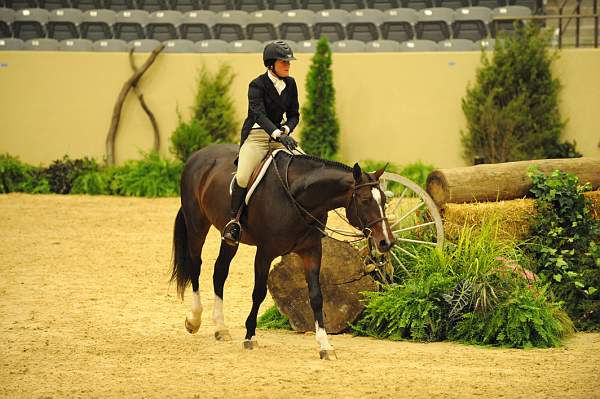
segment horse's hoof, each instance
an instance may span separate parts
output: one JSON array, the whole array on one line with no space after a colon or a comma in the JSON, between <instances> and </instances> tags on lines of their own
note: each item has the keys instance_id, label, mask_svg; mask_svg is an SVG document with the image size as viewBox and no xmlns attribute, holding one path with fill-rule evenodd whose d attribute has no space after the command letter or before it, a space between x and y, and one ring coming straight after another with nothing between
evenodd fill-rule
<instances>
[{"instance_id":1,"label":"horse's hoof","mask_svg":"<svg viewBox=\"0 0 600 399\"><path fill-rule=\"evenodd\" d=\"M222 330L215 331L214 335L216 340L219 341L224 341L229 342L227 341L232 341L232 338L228 330L224 329Z\"/></svg>"},{"instance_id":2,"label":"horse's hoof","mask_svg":"<svg viewBox=\"0 0 600 399\"><path fill-rule=\"evenodd\" d=\"M255 340L247 340L247 339L243 341L243 348L246 349L251 350L260 348L259 347L258 342Z\"/></svg>"},{"instance_id":3,"label":"horse's hoof","mask_svg":"<svg viewBox=\"0 0 600 399\"><path fill-rule=\"evenodd\" d=\"M336 355L335 350L331 349L333 350L322 350L319 352L320 358L320 359L327 360L337 360L337 356Z\"/></svg>"},{"instance_id":4,"label":"horse's hoof","mask_svg":"<svg viewBox=\"0 0 600 399\"><path fill-rule=\"evenodd\" d=\"M198 326L194 326L189 320L186 316L185 323L185 327L187 331L191 334L195 334L199 329L200 327L200 323Z\"/></svg>"}]
</instances>

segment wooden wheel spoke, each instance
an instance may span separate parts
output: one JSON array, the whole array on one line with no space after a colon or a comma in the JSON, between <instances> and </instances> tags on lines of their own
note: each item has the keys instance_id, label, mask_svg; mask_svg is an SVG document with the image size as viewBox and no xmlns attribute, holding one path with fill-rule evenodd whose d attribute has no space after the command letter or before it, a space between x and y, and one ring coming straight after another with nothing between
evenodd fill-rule
<instances>
[{"instance_id":1,"label":"wooden wheel spoke","mask_svg":"<svg viewBox=\"0 0 600 399\"><path fill-rule=\"evenodd\" d=\"M427 245L436 246L438 245L438 243L412 239L404 238L399 238L401 237L397 238L396 237L396 241L400 241L405 242L414 243Z\"/></svg>"},{"instance_id":2,"label":"wooden wheel spoke","mask_svg":"<svg viewBox=\"0 0 600 399\"><path fill-rule=\"evenodd\" d=\"M425 204L424 200L423 202L422 200L419 204L405 214L391 226L390 225L390 229L392 229L405 219L410 215L417 211L417 210Z\"/></svg>"},{"instance_id":3,"label":"wooden wheel spoke","mask_svg":"<svg viewBox=\"0 0 600 399\"><path fill-rule=\"evenodd\" d=\"M402 202L402 200L408 189L409 188L405 187L398 199L394 207L390 212L391 213L395 213L398 208Z\"/></svg>"},{"instance_id":4,"label":"wooden wheel spoke","mask_svg":"<svg viewBox=\"0 0 600 399\"><path fill-rule=\"evenodd\" d=\"M434 221L430 222L419 224L414 225L414 226L403 228L399 230L394 230L392 231L394 234L404 232L413 230L436 224L435 223Z\"/></svg>"}]
</instances>

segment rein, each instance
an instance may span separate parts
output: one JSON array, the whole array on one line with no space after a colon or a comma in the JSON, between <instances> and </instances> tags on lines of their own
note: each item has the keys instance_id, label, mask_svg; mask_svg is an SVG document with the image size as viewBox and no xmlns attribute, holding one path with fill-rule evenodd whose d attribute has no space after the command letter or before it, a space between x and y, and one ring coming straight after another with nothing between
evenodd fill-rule
<instances>
[{"instance_id":1,"label":"rein","mask_svg":"<svg viewBox=\"0 0 600 399\"><path fill-rule=\"evenodd\" d=\"M359 184L354 186L351 198L347 201L346 208L349 206L351 201L353 201L356 211L358 219L361 225L362 234L350 233L335 229L329 227L303 207L295 198L289 189L289 185L287 180L289 165L291 164L294 154L292 153L285 167L285 182L280 174L277 165L276 160L271 149L271 141L269 141L269 153L272 159L276 174L284 190L294 205L300 216L306 221L305 216L307 216L313 221L306 224L310 227L315 228L323 235L340 242L349 242L351 243L360 241L365 237L368 239L372 234L370 227L386 219L385 216L364 224L358 211L358 204L356 198L356 190L366 186L377 186L379 183L375 181ZM343 236L357 238L356 240L348 241L340 240L327 234L326 230L336 233Z\"/></svg>"}]
</instances>

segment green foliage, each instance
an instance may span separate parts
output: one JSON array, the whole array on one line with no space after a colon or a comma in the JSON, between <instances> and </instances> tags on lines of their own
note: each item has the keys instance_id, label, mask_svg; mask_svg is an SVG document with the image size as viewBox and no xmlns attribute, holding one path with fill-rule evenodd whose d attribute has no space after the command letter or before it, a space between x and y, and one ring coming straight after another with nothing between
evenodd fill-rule
<instances>
[{"instance_id":1,"label":"green foliage","mask_svg":"<svg viewBox=\"0 0 600 399\"><path fill-rule=\"evenodd\" d=\"M171 137L171 152L184 163L191 153L212 143L232 142L237 133L236 129L237 125L233 103L230 93L230 86L236 76L229 65L222 64L215 74L211 74L205 66L199 71L197 83L197 92L192 112L192 116L189 122L184 121L178 111L179 124Z\"/></svg>"},{"instance_id":2,"label":"green foliage","mask_svg":"<svg viewBox=\"0 0 600 399\"><path fill-rule=\"evenodd\" d=\"M533 168L528 174L534 183L530 191L535 196L537 214L531 219L532 240L528 248L537 272L551 284L552 290L560 300L564 301L568 312L575 322L577 328L589 330L600 330L600 245L600 223L592 217L589 207L590 201L583 196L584 191L591 189L590 184L580 185L577 176L559 171L555 171L548 176Z\"/></svg>"},{"instance_id":3,"label":"green foliage","mask_svg":"<svg viewBox=\"0 0 600 399\"><path fill-rule=\"evenodd\" d=\"M541 33L537 24L526 24L525 27L519 27L514 35L498 40L491 61L484 51L481 57L482 67L477 70L476 84L468 88L466 96L462 101L462 107L467 120L467 132L461 132L464 149L464 157L467 162L472 162L475 157L482 157L486 163L491 163L563 156L580 156L575 149L575 143L559 143L559 138L565 125L560 115L558 104L558 96L561 86L559 80L552 76L551 67L558 54L549 52L550 34Z\"/></svg>"},{"instance_id":4,"label":"green foliage","mask_svg":"<svg viewBox=\"0 0 600 399\"><path fill-rule=\"evenodd\" d=\"M114 174L111 184L111 191L118 195L148 197L159 197L178 196L180 192L179 183L180 176L184 165L178 161L162 160L156 151L151 153L145 154L143 159L135 161L129 161L122 166L114 170Z\"/></svg>"},{"instance_id":5,"label":"green foliage","mask_svg":"<svg viewBox=\"0 0 600 399\"><path fill-rule=\"evenodd\" d=\"M66 155L62 159L54 161L44 172L44 174L48 181L51 192L59 194L66 194L70 193L74 182L81 175L91 172L95 172L99 170L99 167L95 160L86 157L82 159L71 159Z\"/></svg>"},{"instance_id":6,"label":"green foliage","mask_svg":"<svg viewBox=\"0 0 600 399\"><path fill-rule=\"evenodd\" d=\"M78 176L73 183L71 194L107 195L111 194L111 183L115 169L103 169L105 170L93 171Z\"/></svg>"},{"instance_id":7,"label":"green foliage","mask_svg":"<svg viewBox=\"0 0 600 399\"><path fill-rule=\"evenodd\" d=\"M447 305L443 297L444 293L452 288L453 279L440 273L434 273L421 280L411 279L401 285L384 287L384 291L365 293L367 301L363 317L353 327L355 332L362 335L368 335L380 338L386 338L398 340L407 338L424 341L433 341L443 339L445 334L444 328Z\"/></svg>"},{"instance_id":8,"label":"green foliage","mask_svg":"<svg viewBox=\"0 0 600 399\"><path fill-rule=\"evenodd\" d=\"M23 186L31 177L31 167L28 165L20 161L19 159L8 154L0 154L0 193L5 193L23 191Z\"/></svg>"},{"instance_id":9,"label":"green foliage","mask_svg":"<svg viewBox=\"0 0 600 399\"><path fill-rule=\"evenodd\" d=\"M356 334L384 338L397 339L432 340L454 339L472 343L516 347L539 346L556 346L565 335L572 331L572 324L558 305L550 301L545 294L545 288L521 277L521 268L507 266L507 260L523 260L513 243L500 240L498 220L488 220L476 235L472 227L463 228L456 243L451 243L442 249L421 247L414 251L416 259L404 259L402 267L396 264L396 284L384 287L381 292L366 293L366 307L362 316L353 327Z\"/></svg>"},{"instance_id":10,"label":"green foliage","mask_svg":"<svg viewBox=\"0 0 600 399\"><path fill-rule=\"evenodd\" d=\"M279 309L274 305L258 318L257 327L265 329L283 329L292 330L291 326L287 317L280 313Z\"/></svg>"},{"instance_id":11,"label":"green foliage","mask_svg":"<svg viewBox=\"0 0 600 399\"><path fill-rule=\"evenodd\" d=\"M561 338L574 332L572 322L560 307L549 300L544 287L537 289L517 281L512 288L493 310L487 313L474 311L463 314L453 330L449 334L450 339L462 341L467 343L505 346L521 348L538 347L556 347L561 345Z\"/></svg>"},{"instance_id":12,"label":"green foliage","mask_svg":"<svg viewBox=\"0 0 600 399\"><path fill-rule=\"evenodd\" d=\"M318 42L315 54L313 56L306 83L307 100L302 109L302 115L303 125L301 135L301 141L302 147L307 153L324 158L334 159L338 149L339 126L335 110L335 93L331 68L332 60L332 53L327 39L324 35Z\"/></svg>"}]
</instances>

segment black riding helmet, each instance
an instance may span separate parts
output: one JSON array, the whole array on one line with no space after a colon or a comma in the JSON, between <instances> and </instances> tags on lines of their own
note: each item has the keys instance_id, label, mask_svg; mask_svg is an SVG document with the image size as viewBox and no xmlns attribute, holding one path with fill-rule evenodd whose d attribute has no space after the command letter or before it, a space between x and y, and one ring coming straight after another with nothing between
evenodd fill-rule
<instances>
[{"instance_id":1,"label":"black riding helmet","mask_svg":"<svg viewBox=\"0 0 600 399\"><path fill-rule=\"evenodd\" d=\"M263 61L265 66L271 68L274 64L276 60L284 60L289 61L296 60L290 47L286 42L282 40L278 40L270 43L266 45L263 51Z\"/></svg>"}]
</instances>

